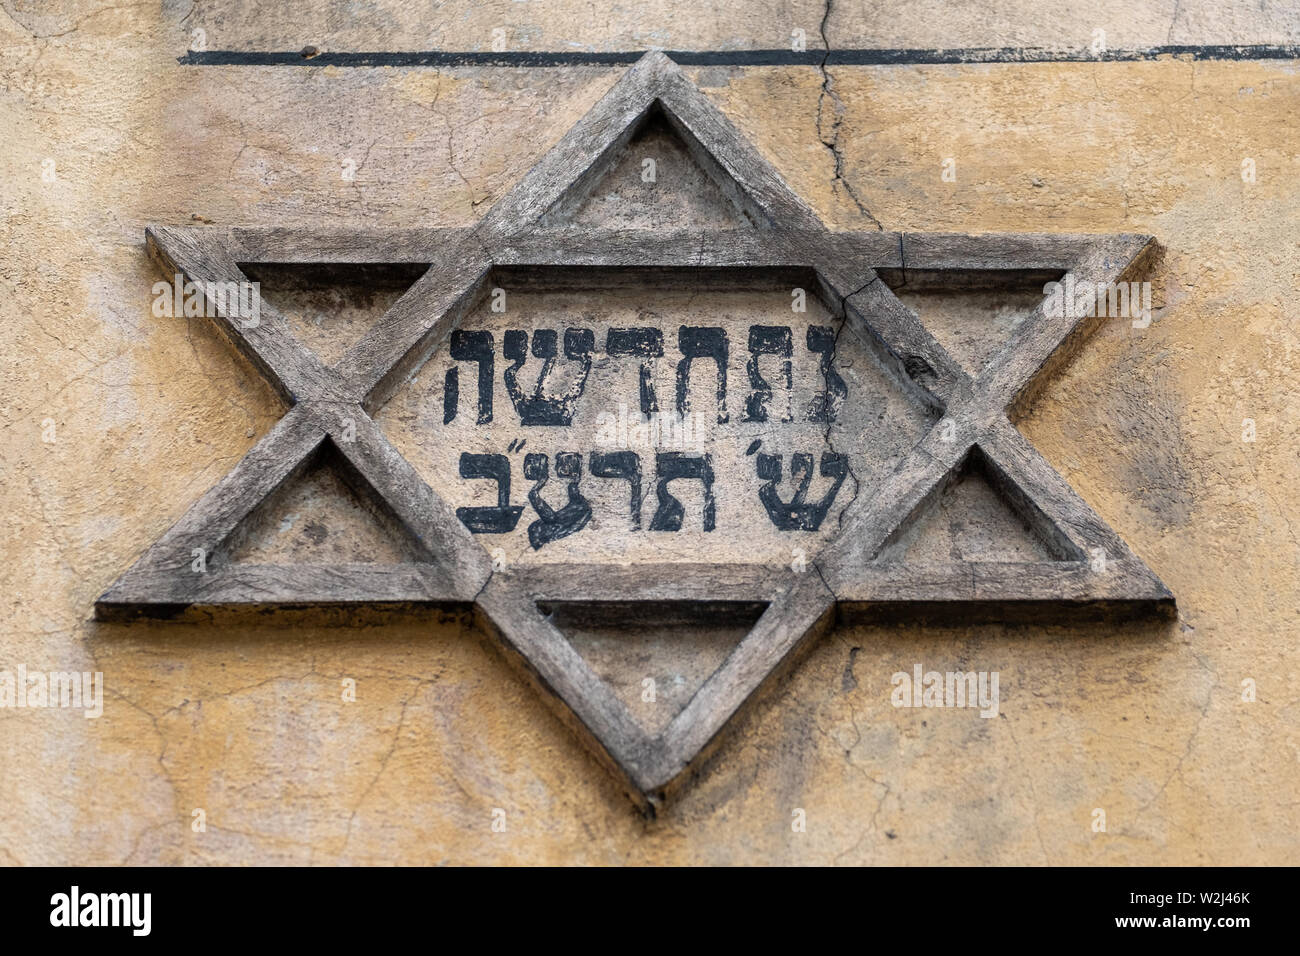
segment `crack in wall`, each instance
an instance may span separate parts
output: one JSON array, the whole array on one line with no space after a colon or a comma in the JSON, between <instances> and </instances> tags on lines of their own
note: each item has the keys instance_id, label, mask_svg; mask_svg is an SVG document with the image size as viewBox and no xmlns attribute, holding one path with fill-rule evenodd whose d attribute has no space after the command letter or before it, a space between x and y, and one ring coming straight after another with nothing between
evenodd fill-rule
<instances>
[{"instance_id":1,"label":"crack in wall","mask_svg":"<svg viewBox=\"0 0 1300 956\"><path fill-rule=\"evenodd\" d=\"M834 88L833 80L827 66L831 51L826 29L832 10L834 0L827 0L819 30L825 51L818 68L822 76L822 82L817 111L817 134L821 143L831 154L833 161L832 187L842 187L860 213L868 218L878 230L884 231L882 224L869 210L843 175L844 167L844 158L838 143L845 107ZM825 100L829 97L832 103L833 115L829 140L825 134L823 119Z\"/></svg>"},{"instance_id":2,"label":"crack in wall","mask_svg":"<svg viewBox=\"0 0 1300 956\"><path fill-rule=\"evenodd\" d=\"M881 279L874 273L872 279L839 301L838 321L832 346L830 363L833 367L839 355L840 339L848 323L848 301ZM851 464L851 456L845 454L849 476L853 483L853 494L837 516L837 530L843 530L845 516L849 513L859 496L861 489L861 484ZM823 442L832 453L838 453L832 440L831 433L835 423L828 417ZM834 597L834 591L828 587Z\"/></svg>"}]
</instances>

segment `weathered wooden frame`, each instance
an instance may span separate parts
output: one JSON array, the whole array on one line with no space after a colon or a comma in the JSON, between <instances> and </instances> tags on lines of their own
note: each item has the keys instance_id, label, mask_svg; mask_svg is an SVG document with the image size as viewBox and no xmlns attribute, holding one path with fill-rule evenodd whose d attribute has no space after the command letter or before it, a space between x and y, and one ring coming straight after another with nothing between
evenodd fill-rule
<instances>
[{"instance_id":1,"label":"weathered wooden frame","mask_svg":"<svg viewBox=\"0 0 1300 956\"><path fill-rule=\"evenodd\" d=\"M283 316L264 304L255 328L219 309L216 322L235 347L263 374L289 408L277 425L98 599L99 618L169 617L193 606L246 606L418 604L474 606L483 625L551 698L643 809L652 810L703 756L736 711L839 613L879 615L911 610L993 613L1170 612L1174 601L1165 586L1022 436L1011 420L1100 320L1032 314L977 375L955 362L880 277L961 284L984 275L1073 273L1077 281L1117 282L1139 273L1156 246L1150 236L976 235L830 232L714 106L662 54L647 54L477 225L461 229L339 230L150 227L145 233L149 252L165 270L201 284L246 280L239 263L429 263L429 269L340 361L328 367L293 337ZM494 572L488 554L382 433L372 416L405 378L431 356L486 292L493 269L613 268L656 269L802 268L816 274L818 290L907 392L935 413L936 423L871 495L858 497L841 521L842 532L802 572L760 565L638 565L635 571L575 564ZM643 605L720 599L761 602L768 605L751 632L661 734L647 735L538 607L565 602ZM250 513L328 441L431 556L427 564L217 567L200 574L191 569L194 550L216 553ZM674 229L654 233L538 226L547 211L594 181L650 109L662 110L698 161L737 203L752 226L720 230ZM875 562L881 549L972 454L993 472L1004 495L1059 548L1063 560L1025 564L910 565Z\"/></svg>"}]
</instances>

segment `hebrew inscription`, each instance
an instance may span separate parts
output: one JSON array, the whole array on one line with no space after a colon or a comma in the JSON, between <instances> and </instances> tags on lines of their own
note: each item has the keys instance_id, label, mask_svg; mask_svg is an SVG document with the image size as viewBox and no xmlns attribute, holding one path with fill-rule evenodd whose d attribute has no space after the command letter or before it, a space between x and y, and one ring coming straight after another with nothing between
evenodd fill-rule
<instances>
[{"instance_id":1,"label":"hebrew inscription","mask_svg":"<svg viewBox=\"0 0 1300 956\"><path fill-rule=\"evenodd\" d=\"M793 548L805 548L834 531L846 505L922 434L930 419L890 379L877 358L856 337L839 335L841 320L819 299L790 279L756 274L722 288L703 280L646 282L645 277L558 289L531 281L512 288L508 274L449 338L448 347L400 388L378 417L382 428L485 546L525 561L674 558L789 563Z\"/></svg>"}]
</instances>

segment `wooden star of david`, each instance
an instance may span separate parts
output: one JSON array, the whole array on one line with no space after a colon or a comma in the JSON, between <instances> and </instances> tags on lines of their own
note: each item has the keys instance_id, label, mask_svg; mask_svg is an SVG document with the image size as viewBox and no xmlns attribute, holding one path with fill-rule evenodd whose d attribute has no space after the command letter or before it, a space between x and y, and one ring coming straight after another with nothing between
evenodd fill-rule
<instances>
[{"instance_id":1,"label":"wooden star of david","mask_svg":"<svg viewBox=\"0 0 1300 956\"><path fill-rule=\"evenodd\" d=\"M256 327L219 308L217 321L232 343L263 373L290 407L278 424L98 600L99 617L169 616L191 606L473 604L481 622L554 702L643 809L651 810L700 760L738 709L840 611L880 615L907 608L989 612L1001 618L1026 609L1071 614L1087 609L1170 612L1174 600L1164 585L1021 435L1008 417L1100 321L1033 313L978 374L967 374L879 278L879 271L960 284L973 276L1011 269L1107 284L1135 274L1155 246L1150 236L970 235L830 232L715 107L661 54L647 54L601 100L474 228L367 231L153 227L146 232L150 252L166 270L196 283L240 281L242 263L432 263L425 274L340 361L328 367L293 337L283 315L264 305ZM633 567L557 564L498 571L453 510L397 451L371 417L485 297L494 271L612 268L669 270L810 269L824 297L912 398L935 412L936 423L881 483L849 505L837 535L804 572L762 565L639 564ZM550 621L542 608L564 602L645 606L718 600L754 602L767 606L751 631L662 733L648 734ZM193 569L196 550L216 556L250 512L329 446L342 456L353 486L385 504L420 546L424 561L392 565L265 566L215 563L200 574ZM662 115L749 225L725 229L604 230L553 225L553 211L598 179L651 111ZM959 470L975 462L1047 544L1054 560L1029 563L890 563L876 559Z\"/></svg>"}]
</instances>

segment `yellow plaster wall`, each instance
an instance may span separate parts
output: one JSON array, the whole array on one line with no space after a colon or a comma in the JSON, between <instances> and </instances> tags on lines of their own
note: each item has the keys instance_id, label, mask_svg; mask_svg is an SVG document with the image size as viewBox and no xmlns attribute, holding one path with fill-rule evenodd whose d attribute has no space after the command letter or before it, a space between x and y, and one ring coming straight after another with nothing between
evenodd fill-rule
<instances>
[{"instance_id":1,"label":"yellow plaster wall","mask_svg":"<svg viewBox=\"0 0 1300 956\"><path fill-rule=\"evenodd\" d=\"M180 67L175 61L201 23L212 47L291 49L327 36L329 49L487 48L478 28L505 16L533 29L538 48L559 49L568 23L596 48L776 46L802 21L816 44L820 7L757 8L731 18L650 4L629 28L583 4L496 4L429 29L400 3L386 21L293 33L294 19L275 14L263 28L241 3L110 7L88 2L0 11L0 150L3 268L0 272L0 669L103 671L107 692L102 719L61 710L0 710L0 863L118 863L1293 863L1300 819L1300 529L1298 264L1300 83L1295 62L1185 62L833 68L830 97L816 68L695 68L688 72L831 226L871 225L834 174L831 140L842 153L844 181L887 230L1152 232L1162 243L1152 327L1107 323L1020 424L1030 439L1169 586L1180 603L1177 622L1133 625L840 628L814 648L788 679L736 722L716 757L658 820L646 822L564 727L470 625L433 616L338 628L312 614L185 624L100 625L90 621L93 599L265 433L281 412L273 395L201 321L152 317L146 224L463 225L474 221L615 82L615 69L335 69ZM1002 716L893 709L889 676L918 662L933 670L999 670ZM1217 29L1262 29L1235 42L1295 42L1284 14L1250 22L1224 3L1218 20L1182 21L1156 3L1139 9L1137 38L1178 25L1186 42L1218 42ZM830 29L859 45L871 36L872 5L844 5ZM897 15L923 43L937 43L925 4ZM968 19L953 26L954 44L997 46ZM807 810L807 833L791 833L792 809ZM357 703L341 701L340 681L357 680ZM492 808L507 810L507 832L491 831ZM957 160L957 182L940 181L943 159ZM1093 808L1106 809L1107 833L1092 831ZM1061 42L1087 43L1089 18ZM1257 441L1241 441L1242 419L1255 419ZM1240 166L1253 157L1258 181L1243 184ZM191 830L193 809L206 810L207 832ZM1258 700L1242 701L1244 678L1257 682Z\"/></svg>"}]
</instances>

